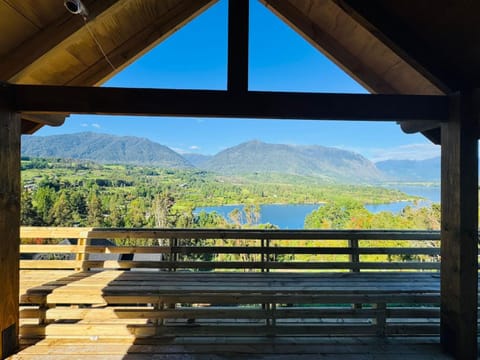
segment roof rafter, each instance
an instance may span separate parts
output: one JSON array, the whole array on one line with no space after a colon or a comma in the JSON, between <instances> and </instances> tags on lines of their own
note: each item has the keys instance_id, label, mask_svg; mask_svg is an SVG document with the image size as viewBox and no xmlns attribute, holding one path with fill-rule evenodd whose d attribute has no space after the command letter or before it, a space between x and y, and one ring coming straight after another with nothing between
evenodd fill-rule
<instances>
[{"instance_id":1,"label":"roof rafter","mask_svg":"<svg viewBox=\"0 0 480 360\"><path fill-rule=\"evenodd\" d=\"M296 0L260 0L263 4L294 29L310 43L328 57L357 81L373 93L394 94L444 94L445 89L440 87L438 81L431 81L431 77L425 75L424 71L419 71L415 63L403 53L393 49L390 43L386 38L370 27L341 0L326 0L307 3ZM440 122L433 121L411 122L401 122L402 130L409 133L431 130L440 127ZM440 140L435 137L426 136L437 144ZM383 64L377 63L381 57Z\"/></svg>"},{"instance_id":2,"label":"roof rafter","mask_svg":"<svg viewBox=\"0 0 480 360\"><path fill-rule=\"evenodd\" d=\"M219 0L193 0L191 1L180 1L165 14L161 16L155 17L150 21L145 21L142 23L143 27L120 45L107 54L110 60L117 68L113 71L109 64L102 58L75 77L67 81L64 85L80 86L91 85L100 85L157 45L198 15L217 2Z\"/></svg>"},{"instance_id":3,"label":"roof rafter","mask_svg":"<svg viewBox=\"0 0 480 360\"><path fill-rule=\"evenodd\" d=\"M59 45L67 38L82 28L85 24L80 16L65 12L65 15L58 19L48 27L43 29L33 37L21 44L13 51L6 56L0 59L0 79L11 81L15 81L14 78L32 67L35 67L35 62L40 58ZM103 14L114 6L120 6L128 0L101 0L93 3L89 11L89 21L94 21ZM60 2L58 6L63 6Z\"/></svg>"}]
</instances>

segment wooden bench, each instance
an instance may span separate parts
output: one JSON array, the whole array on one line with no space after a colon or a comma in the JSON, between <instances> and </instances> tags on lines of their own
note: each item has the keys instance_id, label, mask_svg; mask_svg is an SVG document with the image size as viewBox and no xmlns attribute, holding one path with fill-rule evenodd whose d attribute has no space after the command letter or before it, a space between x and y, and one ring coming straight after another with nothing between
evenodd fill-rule
<instances>
[{"instance_id":1,"label":"wooden bench","mask_svg":"<svg viewBox=\"0 0 480 360\"><path fill-rule=\"evenodd\" d=\"M438 270L438 232L284 231L193 230L59 229L22 228L22 238L80 238L78 245L22 245L22 253L40 252L49 254L75 253L76 260L21 260L21 334L23 338L63 337L67 336L88 338L174 336L286 336L375 335L382 336L439 334L440 280ZM120 239L168 239L164 246L96 246L88 244L88 238ZM87 257L92 253L145 254L162 254L162 261L118 260L92 261ZM402 242L411 243L411 247L391 247ZM318 246L307 247L305 240L315 241ZM210 245L198 244L201 239L210 239ZM372 261L372 256L380 257L380 261Z\"/></svg>"}]
</instances>

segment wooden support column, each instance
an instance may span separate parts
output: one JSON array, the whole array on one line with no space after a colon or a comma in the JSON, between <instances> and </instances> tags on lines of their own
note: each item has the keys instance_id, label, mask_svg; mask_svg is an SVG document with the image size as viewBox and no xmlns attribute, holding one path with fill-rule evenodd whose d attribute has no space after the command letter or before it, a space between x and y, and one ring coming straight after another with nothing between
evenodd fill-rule
<instances>
[{"instance_id":1,"label":"wooden support column","mask_svg":"<svg viewBox=\"0 0 480 360\"><path fill-rule=\"evenodd\" d=\"M441 341L443 349L457 359L477 359L477 315L478 241L478 144L477 135L479 103L479 92L475 90L451 95L451 113L449 121L442 124L441 195L442 226L441 231Z\"/></svg>"},{"instance_id":2,"label":"wooden support column","mask_svg":"<svg viewBox=\"0 0 480 360\"><path fill-rule=\"evenodd\" d=\"M239 93L248 92L248 56L249 16L249 0L230 0L228 6L228 63L227 86L228 91Z\"/></svg>"},{"instance_id":3,"label":"wooden support column","mask_svg":"<svg viewBox=\"0 0 480 360\"><path fill-rule=\"evenodd\" d=\"M19 308L19 262L20 198L20 131L21 123L19 115L0 106L0 334L0 353L2 360L17 350L18 340Z\"/></svg>"}]
</instances>

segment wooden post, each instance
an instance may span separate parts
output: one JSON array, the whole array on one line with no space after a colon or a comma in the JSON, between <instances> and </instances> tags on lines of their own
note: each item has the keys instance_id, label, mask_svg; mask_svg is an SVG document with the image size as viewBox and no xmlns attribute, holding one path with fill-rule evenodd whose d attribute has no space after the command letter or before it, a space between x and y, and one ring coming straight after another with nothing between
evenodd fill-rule
<instances>
[{"instance_id":1,"label":"wooden post","mask_svg":"<svg viewBox=\"0 0 480 360\"><path fill-rule=\"evenodd\" d=\"M477 359L477 315L478 241L478 147L477 140L478 128L479 92L475 90L451 95L451 115L449 121L442 124L441 191L441 209L442 213L441 238L441 342L444 350L458 359Z\"/></svg>"},{"instance_id":2,"label":"wooden post","mask_svg":"<svg viewBox=\"0 0 480 360\"><path fill-rule=\"evenodd\" d=\"M359 240L356 238L350 238L348 241L349 246L351 250L350 260L351 264L357 266L357 268L352 267L351 272L357 272L357 273L361 271L359 265L360 261L359 248ZM359 303L355 303L357 304L352 304L352 308L355 309L361 309L363 304Z\"/></svg>"},{"instance_id":3,"label":"wooden post","mask_svg":"<svg viewBox=\"0 0 480 360\"><path fill-rule=\"evenodd\" d=\"M78 239L77 240L77 244L80 248L81 246L81 251L77 253L76 254L75 260L77 261L77 266L76 271L87 271L90 269L85 266L85 263L88 259L88 255L86 252L86 248L88 244L89 246L91 242L90 239L84 238L80 238Z\"/></svg>"},{"instance_id":4,"label":"wooden post","mask_svg":"<svg viewBox=\"0 0 480 360\"><path fill-rule=\"evenodd\" d=\"M359 240L356 238L350 238L348 241L349 246L351 250L350 261L353 265L357 266L357 268L353 267L350 272L360 272L359 263L360 263L359 246Z\"/></svg>"},{"instance_id":5,"label":"wooden post","mask_svg":"<svg viewBox=\"0 0 480 360\"><path fill-rule=\"evenodd\" d=\"M18 344L19 304L19 273L20 211L20 141L21 125L19 117L16 113L0 107L0 290L0 354L2 359L14 353L17 349Z\"/></svg>"},{"instance_id":6,"label":"wooden post","mask_svg":"<svg viewBox=\"0 0 480 360\"><path fill-rule=\"evenodd\" d=\"M237 93L248 92L248 46L249 24L249 0L230 0L228 6L228 62L227 85L227 90Z\"/></svg>"}]
</instances>

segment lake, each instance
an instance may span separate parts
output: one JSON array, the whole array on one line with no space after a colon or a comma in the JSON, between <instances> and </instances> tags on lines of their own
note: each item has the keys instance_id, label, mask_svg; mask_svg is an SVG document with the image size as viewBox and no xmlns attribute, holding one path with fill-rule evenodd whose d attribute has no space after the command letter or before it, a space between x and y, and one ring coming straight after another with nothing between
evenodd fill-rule
<instances>
[{"instance_id":1,"label":"lake","mask_svg":"<svg viewBox=\"0 0 480 360\"><path fill-rule=\"evenodd\" d=\"M322 204L268 204L266 205L260 205L260 222L274 224L278 226L282 229L303 229L305 216L315 210ZM420 196L427 199L415 202L407 201L373 205L369 204L365 205L365 208L374 213L385 211L390 211L394 213L399 213L405 206L416 206L418 207L427 206L440 201L440 186L420 186L402 185L389 187L397 189L410 195ZM194 210L194 214L198 214L202 211L209 212L215 211L227 219L230 212L235 209L243 210L243 205L222 205L224 206L199 207Z\"/></svg>"},{"instance_id":2,"label":"lake","mask_svg":"<svg viewBox=\"0 0 480 360\"><path fill-rule=\"evenodd\" d=\"M373 213L377 213L383 211L390 211L393 213L398 213L403 210L407 206L420 207L429 206L433 203L440 203L440 186L434 186L396 185L392 185L387 187L401 191L409 195L418 196L423 198L426 200L420 200L416 202L396 202L384 204L369 204L365 205L365 208Z\"/></svg>"}]
</instances>

